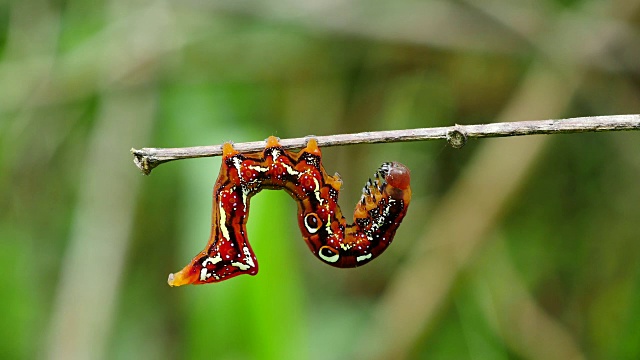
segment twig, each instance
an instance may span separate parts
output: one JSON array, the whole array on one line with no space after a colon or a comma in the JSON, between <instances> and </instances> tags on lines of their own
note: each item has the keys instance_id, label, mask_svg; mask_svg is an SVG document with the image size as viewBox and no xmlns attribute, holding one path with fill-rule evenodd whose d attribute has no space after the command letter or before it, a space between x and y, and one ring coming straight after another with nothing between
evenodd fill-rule
<instances>
[{"instance_id":1,"label":"twig","mask_svg":"<svg viewBox=\"0 0 640 360\"><path fill-rule=\"evenodd\" d=\"M552 120L509 122L474 125L457 125L446 127L425 128L401 130L369 132L323 136L309 136L302 138L283 139L280 142L284 149L294 149L304 147L308 138L316 138L319 146L324 147L369 143L382 143L412 141L446 139L452 147L457 148L464 146L468 138L502 137L547 134L609 131L640 130L640 114L624 115L599 116ZM159 165L168 161L193 158L218 156L222 155L222 145L205 146L178 148L153 148L131 149L136 166L146 175ZM234 148L241 152L255 152L263 150L265 141L257 141L234 144Z\"/></svg>"}]
</instances>

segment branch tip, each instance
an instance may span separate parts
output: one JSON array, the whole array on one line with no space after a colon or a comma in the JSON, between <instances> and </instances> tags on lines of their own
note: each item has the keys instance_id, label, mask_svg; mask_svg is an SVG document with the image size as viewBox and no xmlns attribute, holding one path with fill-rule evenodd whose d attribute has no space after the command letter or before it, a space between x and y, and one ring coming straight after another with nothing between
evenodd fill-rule
<instances>
[{"instance_id":1,"label":"branch tip","mask_svg":"<svg viewBox=\"0 0 640 360\"><path fill-rule=\"evenodd\" d=\"M132 147L130 151L134 158L133 159L134 163L141 171L145 175L149 175L153 169L159 164L153 161L152 162L150 155L144 153L144 150L139 150Z\"/></svg>"}]
</instances>

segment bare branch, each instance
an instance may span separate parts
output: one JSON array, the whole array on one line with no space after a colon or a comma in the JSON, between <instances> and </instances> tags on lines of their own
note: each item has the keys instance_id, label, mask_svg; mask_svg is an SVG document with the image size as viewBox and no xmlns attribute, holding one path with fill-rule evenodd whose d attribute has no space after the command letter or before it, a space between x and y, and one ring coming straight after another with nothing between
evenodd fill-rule
<instances>
[{"instance_id":1,"label":"bare branch","mask_svg":"<svg viewBox=\"0 0 640 360\"><path fill-rule=\"evenodd\" d=\"M544 134L591 132L610 131L640 130L640 114L624 115L599 116L552 120L509 122L474 125L457 125L446 127L425 128L401 130L369 132L323 136L309 136L301 138L284 139L280 141L284 149L295 149L304 147L308 138L316 138L319 146L324 147L370 143L382 143L444 139L454 148L461 148L469 138L504 137ZM183 159L218 156L222 155L222 145L205 146L178 148L153 148L131 149L136 166L147 176L156 166L169 161ZM263 150L265 141L257 141L234 144L234 148L241 152L255 152Z\"/></svg>"}]
</instances>

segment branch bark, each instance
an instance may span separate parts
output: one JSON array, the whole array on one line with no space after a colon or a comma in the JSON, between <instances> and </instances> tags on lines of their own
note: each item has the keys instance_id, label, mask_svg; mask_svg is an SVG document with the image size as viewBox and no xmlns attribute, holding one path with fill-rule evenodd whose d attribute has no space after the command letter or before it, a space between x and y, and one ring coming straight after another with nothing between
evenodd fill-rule
<instances>
[{"instance_id":1,"label":"branch bark","mask_svg":"<svg viewBox=\"0 0 640 360\"><path fill-rule=\"evenodd\" d=\"M469 138L503 137L546 134L590 132L640 130L640 114L599 116L552 120L508 122L473 125L457 125L446 127L441 127L343 134L324 136L309 136L301 138L284 139L280 141L284 149L293 149L305 147L308 138L316 138L319 146L324 147L369 143L381 143L445 139L453 148L461 148ZM175 160L194 158L218 156L222 155L222 145L175 148L153 148L131 149L135 164L145 175L149 175L154 168L163 163ZM234 148L241 152L255 152L263 150L265 141L257 141L234 144Z\"/></svg>"}]
</instances>

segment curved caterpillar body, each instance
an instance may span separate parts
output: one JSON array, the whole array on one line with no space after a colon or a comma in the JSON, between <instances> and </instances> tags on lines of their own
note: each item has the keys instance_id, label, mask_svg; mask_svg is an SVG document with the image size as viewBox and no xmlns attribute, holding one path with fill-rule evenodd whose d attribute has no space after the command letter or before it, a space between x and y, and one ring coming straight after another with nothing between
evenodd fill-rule
<instances>
[{"instance_id":1,"label":"curved caterpillar body","mask_svg":"<svg viewBox=\"0 0 640 360\"><path fill-rule=\"evenodd\" d=\"M360 266L374 259L387 248L406 213L411 197L409 170L402 164L394 162L383 164L365 185L361 199L356 205L353 224L347 224L338 204L338 196L342 181L338 175L328 176L321 163L321 152L315 139L310 139L304 149L297 153L285 151L274 136L267 138L265 151L240 155L228 142L223 145L223 157L220 174L214 187L211 235L207 245L203 251L194 257L190 264L177 273L169 275L168 283L172 286L218 282L242 274L256 275L258 271L258 262L247 239L246 228L250 198L263 189L284 189L298 202L298 223L304 239L314 255L327 264L343 268Z\"/></svg>"}]
</instances>

